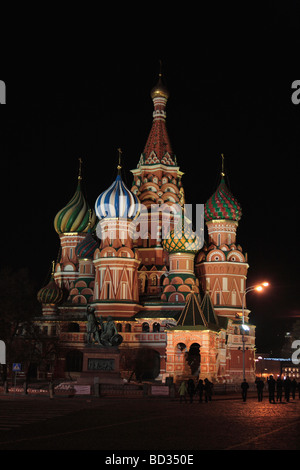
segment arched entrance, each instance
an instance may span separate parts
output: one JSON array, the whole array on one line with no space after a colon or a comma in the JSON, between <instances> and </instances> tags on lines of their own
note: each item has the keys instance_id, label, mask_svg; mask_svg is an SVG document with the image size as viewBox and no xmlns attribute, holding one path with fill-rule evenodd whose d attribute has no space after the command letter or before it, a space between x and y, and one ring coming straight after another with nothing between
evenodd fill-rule
<instances>
[{"instance_id":1,"label":"arched entrance","mask_svg":"<svg viewBox=\"0 0 300 470\"><path fill-rule=\"evenodd\" d=\"M156 350L152 349L143 348L138 351L135 364L135 373L137 380L153 380L159 375L160 371L160 354Z\"/></svg>"},{"instance_id":2,"label":"arched entrance","mask_svg":"<svg viewBox=\"0 0 300 470\"><path fill-rule=\"evenodd\" d=\"M192 376L193 375L198 375L200 372L201 357L200 352L200 345L197 343L193 343L190 347L188 352L187 355L187 361L191 371Z\"/></svg>"}]
</instances>

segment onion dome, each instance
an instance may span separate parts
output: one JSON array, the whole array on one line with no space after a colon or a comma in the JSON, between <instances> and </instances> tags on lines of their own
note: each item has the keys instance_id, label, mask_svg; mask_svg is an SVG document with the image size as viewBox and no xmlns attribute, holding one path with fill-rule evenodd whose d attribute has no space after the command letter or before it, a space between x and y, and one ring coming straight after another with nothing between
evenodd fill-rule
<instances>
[{"instance_id":1,"label":"onion dome","mask_svg":"<svg viewBox=\"0 0 300 470\"><path fill-rule=\"evenodd\" d=\"M83 240L77 245L75 252L78 259L85 258L93 258L94 253L98 245L96 241L89 230L87 234Z\"/></svg>"},{"instance_id":2,"label":"onion dome","mask_svg":"<svg viewBox=\"0 0 300 470\"><path fill-rule=\"evenodd\" d=\"M241 207L239 203L234 197L226 185L224 176L222 173L221 181L217 189L214 193L208 200L205 205L204 210L204 214L206 222L207 221L219 219L224 219L238 221L240 220L242 215L242 211Z\"/></svg>"},{"instance_id":3,"label":"onion dome","mask_svg":"<svg viewBox=\"0 0 300 470\"><path fill-rule=\"evenodd\" d=\"M96 222L96 217L94 211L92 211L91 220L90 224L90 208L82 192L81 187L81 178L79 175L78 180L78 184L74 195L67 205L59 211L55 217L54 221L54 225L55 229L58 234L69 232L87 232L90 227L94 227Z\"/></svg>"},{"instance_id":4,"label":"onion dome","mask_svg":"<svg viewBox=\"0 0 300 470\"><path fill-rule=\"evenodd\" d=\"M37 294L37 299L40 303L45 304L59 304L64 298L64 292L56 283L54 279L54 262L53 264L53 268L50 281L49 282L46 286L40 289Z\"/></svg>"},{"instance_id":5,"label":"onion dome","mask_svg":"<svg viewBox=\"0 0 300 470\"><path fill-rule=\"evenodd\" d=\"M153 99L157 97L162 97L166 99L167 100L168 99L170 95L168 90L162 81L162 73L159 73L159 78L157 83L152 89L150 95L151 93L151 98Z\"/></svg>"},{"instance_id":6,"label":"onion dome","mask_svg":"<svg viewBox=\"0 0 300 470\"><path fill-rule=\"evenodd\" d=\"M181 222L172 230L170 232L169 238L163 240L163 246L164 250L171 254L176 253L197 253L201 249L202 245L200 238L194 233L189 225L185 224L186 228Z\"/></svg>"},{"instance_id":7,"label":"onion dome","mask_svg":"<svg viewBox=\"0 0 300 470\"><path fill-rule=\"evenodd\" d=\"M140 202L136 195L131 192L126 186L122 180L119 168L119 172L116 179L107 190L100 194L96 201L95 206L96 215L100 220L104 218L122 218L135 219L139 215L140 209Z\"/></svg>"}]
</instances>

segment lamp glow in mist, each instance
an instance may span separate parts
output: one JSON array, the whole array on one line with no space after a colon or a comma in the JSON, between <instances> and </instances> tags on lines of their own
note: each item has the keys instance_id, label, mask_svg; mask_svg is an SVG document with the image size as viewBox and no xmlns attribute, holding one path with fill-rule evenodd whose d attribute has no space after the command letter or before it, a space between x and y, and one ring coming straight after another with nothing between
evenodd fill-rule
<instances>
[{"instance_id":1,"label":"lamp glow in mist","mask_svg":"<svg viewBox=\"0 0 300 470\"><path fill-rule=\"evenodd\" d=\"M249 326L245 323L244 311L246 294L252 291L262 292L264 289L264 287L268 287L269 283L265 281L265 282L251 286L245 289L243 296L242 303L242 323L241 327L242 331L243 354L243 380L245 380L245 332L250 330Z\"/></svg>"}]
</instances>

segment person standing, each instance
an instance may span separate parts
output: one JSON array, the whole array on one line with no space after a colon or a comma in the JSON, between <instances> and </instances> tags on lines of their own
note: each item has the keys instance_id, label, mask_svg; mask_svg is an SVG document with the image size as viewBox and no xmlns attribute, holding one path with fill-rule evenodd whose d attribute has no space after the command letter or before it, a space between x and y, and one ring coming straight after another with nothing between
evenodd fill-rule
<instances>
[{"instance_id":1,"label":"person standing","mask_svg":"<svg viewBox=\"0 0 300 470\"><path fill-rule=\"evenodd\" d=\"M272 374L271 374L267 380L268 386L269 398L269 402L271 403L275 403L275 381Z\"/></svg>"},{"instance_id":2,"label":"person standing","mask_svg":"<svg viewBox=\"0 0 300 470\"><path fill-rule=\"evenodd\" d=\"M249 385L247 381L245 380L247 379L244 379L241 385L242 391L242 396L243 402L246 402L247 394L248 388L249 390Z\"/></svg>"},{"instance_id":3,"label":"person standing","mask_svg":"<svg viewBox=\"0 0 300 470\"><path fill-rule=\"evenodd\" d=\"M180 402L181 403L182 403L183 398L186 404L187 402L186 396L187 390L187 386L185 381L182 381L179 388Z\"/></svg>"},{"instance_id":4,"label":"person standing","mask_svg":"<svg viewBox=\"0 0 300 470\"><path fill-rule=\"evenodd\" d=\"M212 390L213 384L207 379L209 378L205 378L204 381L205 400L205 402L211 401L212 399Z\"/></svg>"},{"instance_id":5,"label":"person standing","mask_svg":"<svg viewBox=\"0 0 300 470\"><path fill-rule=\"evenodd\" d=\"M263 381L259 378L257 378L256 383L258 399L258 400L260 403L263 399L263 391L264 385Z\"/></svg>"},{"instance_id":6,"label":"person standing","mask_svg":"<svg viewBox=\"0 0 300 470\"><path fill-rule=\"evenodd\" d=\"M283 383L280 377L279 376L276 382L276 400L282 402L282 391Z\"/></svg>"},{"instance_id":7,"label":"person standing","mask_svg":"<svg viewBox=\"0 0 300 470\"><path fill-rule=\"evenodd\" d=\"M190 401L190 403L193 403L193 396L195 392L195 385L193 379L189 379L188 381L187 390L189 395Z\"/></svg>"},{"instance_id":8,"label":"person standing","mask_svg":"<svg viewBox=\"0 0 300 470\"><path fill-rule=\"evenodd\" d=\"M201 379L199 379L199 381L196 387L196 388L195 392L199 394L199 403L202 403L203 399L203 393L204 389L203 380Z\"/></svg>"},{"instance_id":9,"label":"person standing","mask_svg":"<svg viewBox=\"0 0 300 470\"><path fill-rule=\"evenodd\" d=\"M285 393L285 398L288 403L290 399L291 384L291 381L288 376L287 378L286 376L286 380L285 378L283 385Z\"/></svg>"},{"instance_id":10,"label":"person standing","mask_svg":"<svg viewBox=\"0 0 300 470\"><path fill-rule=\"evenodd\" d=\"M295 396L297 387L297 383L295 379L295 377L291 382L291 388L292 398L295 399Z\"/></svg>"}]
</instances>

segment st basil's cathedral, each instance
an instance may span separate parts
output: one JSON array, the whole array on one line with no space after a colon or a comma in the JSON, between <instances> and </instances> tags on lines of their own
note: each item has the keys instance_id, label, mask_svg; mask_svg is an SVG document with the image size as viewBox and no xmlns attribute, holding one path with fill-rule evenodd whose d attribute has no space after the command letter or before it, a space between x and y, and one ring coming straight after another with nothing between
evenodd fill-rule
<instances>
[{"instance_id":1,"label":"st basil's cathedral","mask_svg":"<svg viewBox=\"0 0 300 470\"><path fill-rule=\"evenodd\" d=\"M76 378L82 372L82 361L87 335L87 306L93 307L96 318L112 318L123 342L119 346L121 376L126 380L135 372L137 380L164 381L168 378L176 382L186 378L207 378L215 383L241 383L244 368L248 382L255 381L255 326L249 323L249 311L244 303L248 268L247 257L236 239L237 228L242 215L241 206L228 187L223 163L217 188L204 205L204 216L208 238L203 242L189 227L183 231L181 218L174 215L171 228L165 238L160 207L184 206L185 198L181 171L171 145L166 126L166 106L170 95L159 74L157 85L150 91L154 107L152 127L136 168L131 170L134 182L129 190L122 178L121 149L115 179L109 187L105 188L105 178L96 202L90 206L82 188L81 159L76 189L72 198L54 217L54 228L60 240L59 256L53 264L50 281L36 294L42 309L42 315L35 320L43 334L56 338L59 346L56 356L48 365L47 371L55 378ZM132 231L139 217L139 237ZM245 331L242 327L245 323L248 327Z\"/></svg>"}]
</instances>

